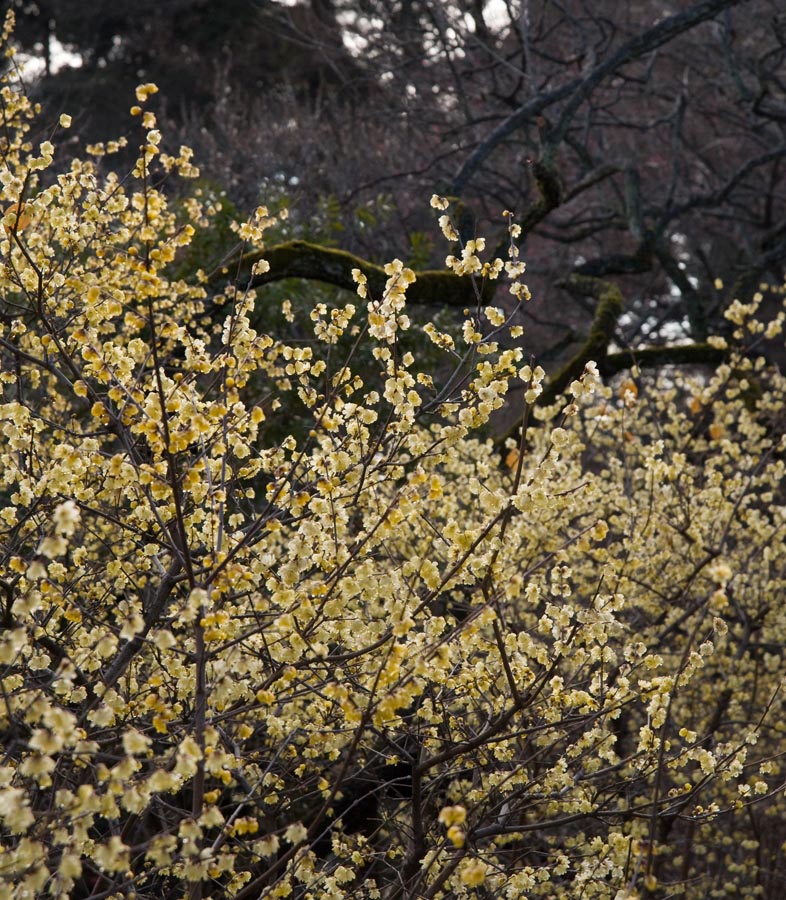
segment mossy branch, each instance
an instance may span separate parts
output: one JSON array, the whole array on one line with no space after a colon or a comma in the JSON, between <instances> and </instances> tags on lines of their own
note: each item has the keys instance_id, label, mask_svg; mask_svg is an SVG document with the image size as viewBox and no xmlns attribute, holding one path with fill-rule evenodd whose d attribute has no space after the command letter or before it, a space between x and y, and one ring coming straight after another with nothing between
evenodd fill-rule
<instances>
[{"instance_id":1,"label":"mossy branch","mask_svg":"<svg viewBox=\"0 0 786 900\"><path fill-rule=\"evenodd\" d=\"M518 242L520 246L522 242L535 226L562 203L563 193L563 187L557 171L551 166L537 160L533 165L533 174L539 195L538 199L524 214L519 222L522 232L522 239Z\"/></svg>"},{"instance_id":2,"label":"mossy branch","mask_svg":"<svg viewBox=\"0 0 786 900\"><path fill-rule=\"evenodd\" d=\"M670 365L705 365L715 367L728 358L728 350L714 347L707 343L702 342L687 345L651 347L609 354L599 364L599 370L603 376L610 377L635 365L640 368L658 368Z\"/></svg>"},{"instance_id":3,"label":"mossy branch","mask_svg":"<svg viewBox=\"0 0 786 900\"><path fill-rule=\"evenodd\" d=\"M705 342L686 345L641 348L634 351L625 351L608 354L607 349L623 306L623 299L620 289L614 284L595 278L573 274L562 284L568 291L597 298L598 304L588 337L577 353L564 365L550 381L538 399L538 405L549 406L565 391L571 381L579 378L587 362L594 359L602 376L609 377L634 366L641 368L657 368L669 365L699 365L716 366L728 358L728 351ZM498 445L503 446L506 438L517 433L522 421L518 421L496 439Z\"/></svg>"},{"instance_id":4,"label":"mossy branch","mask_svg":"<svg viewBox=\"0 0 786 900\"><path fill-rule=\"evenodd\" d=\"M607 349L623 307L623 296L618 286L610 282L593 277L573 274L561 284L570 292L595 298L598 302L588 337L577 353L556 373L542 393L539 402L544 405L550 404L565 390L569 383L580 376L587 362L594 360L601 367L607 355Z\"/></svg>"},{"instance_id":5,"label":"mossy branch","mask_svg":"<svg viewBox=\"0 0 786 900\"><path fill-rule=\"evenodd\" d=\"M537 200L514 221L519 225L521 231L514 243L521 249L533 229L563 202L564 191L561 180L555 168L540 161L535 161L532 165L532 171L538 195ZM494 256L506 258L510 240L507 233L495 249Z\"/></svg>"},{"instance_id":6,"label":"mossy branch","mask_svg":"<svg viewBox=\"0 0 786 900\"><path fill-rule=\"evenodd\" d=\"M244 254L239 261L239 272L248 273L255 262L265 259L270 267L267 272L254 275L250 283L255 287L290 278L300 278L330 284L354 293L357 286L352 276L352 269L359 269L366 277L370 296L374 299L381 298L388 277L381 266L346 251L300 240L294 240ZM459 277L449 270L423 270L416 273L417 278L407 291L408 302L420 305L463 307L474 307L478 301L476 290L480 290L482 302L488 302L493 295L497 283L488 281L480 285L471 279Z\"/></svg>"},{"instance_id":7,"label":"mossy branch","mask_svg":"<svg viewBox=\"0 0 786 900\"><path fill-rule=\"evenodd\" d=\"M588 337L579 350L556 374L549 382L538 399L538 405L549 405L557 399L572 381L580 377L587 362L594 360L601 369L607 353L607 349L623 307L623 299L621 291L615 284L593 277L573 274L560 284L571 293L594 297L598 302ZM517 433L523 422L520 418L503 434L496 440L502 447L506 438Z\"/></svg>"},{"instance_id":8,"label":"mossy branch","mask_svg":"<svg viewBox=\"0 0 786 900\"><path fill-rule=\"evenodd\" d=\"M558 372L541 395L540 402L546 404L553 402L572 380L580 375L587 362L591 359L596 361L602 376L609 377L635 365L641 368L657 368L669 365L699 365L716 366L728 358L728 350L713 346L706 342L698 342L688 345L666 346L656 346L608 354L607 349L623 307L623 297L618 287L610 282L595 278L573 274L562 284L568 291L596 298L598 303L588 338L574 357Z\"/></svg>"}]
</instances>

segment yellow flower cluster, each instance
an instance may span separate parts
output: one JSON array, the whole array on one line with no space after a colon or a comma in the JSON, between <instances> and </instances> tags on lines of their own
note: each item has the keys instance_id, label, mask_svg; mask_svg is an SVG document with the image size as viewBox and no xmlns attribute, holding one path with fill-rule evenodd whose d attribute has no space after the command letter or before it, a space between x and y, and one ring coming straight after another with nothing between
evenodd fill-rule
<instances>
[{"instance_id":1,"label":"yellow flower cluster","mask_svg":"<svg viewBox=\"0 0 786 900\"><path fill-rule=\"evenodd\" d=\"M400 339L410 325L405 296L416 275L398 260L387 265L383 296L370 298L365 274L353 272L364 307L315 305L310 340L290 344L259 330L255 292L182 272L183 252L210 222L210 203L196 194L176 211L157 183L166 173L193 176L190 151L162 154L163 139L145 111L140 154L127 180L79 159L49 177L57 147L30 148L31 103L7 83L2 88L6 131L0 181L13 209L3 221L0 436L1 730L5 740L0 772L0 887L9 897L219 891L239 898L392 896L404 885L411 896L621 897L651 885L679 882L683 896L699 898L753 815L770 816L783 775L779 742L786 546L782 420L786 379L743 352L706 377L671 373L604 387L592 361L552 407L538 407L547 373L524 360L510 306L525 296L515 245L507 262L482 263L483 238L468 240L450 265L463 277L510 277L514 297L467 314L462 341L425 324L439 361L426 372ZM517 383L532 418L521 439L497 447L479 432ZM335 351L346 334L369 342L380 380L317 350ZM757 847L738 842L738 862L720 896L740 896ZM262 207L237 229L242 240L259 245L274 219ZM759 334L754 305L733 306L728 316L742 336ZM303 409L308 428L298 432L279 410ZM147 104L155 88L142 85L136 99Z\"/></svg>"}]
</instances>

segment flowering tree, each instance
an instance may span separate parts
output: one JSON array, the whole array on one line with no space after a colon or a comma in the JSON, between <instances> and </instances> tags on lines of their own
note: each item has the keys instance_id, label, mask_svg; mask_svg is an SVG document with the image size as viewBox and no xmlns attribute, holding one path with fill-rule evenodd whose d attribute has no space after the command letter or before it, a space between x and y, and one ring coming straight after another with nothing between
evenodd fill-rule
<instances>
[{"instance_id":1,"label":"flowering tree","mask_svg":"<svg viewBox=\"0 0 786 900\"><path fill-rule=\"evenodd\" d=\"M486 259L483 239L460 242L443 197L431 198L454 250L447 264L476 291L459 340L427 323L421 329L443 361L426 372L402 345L416 273L394 260L380 288L357 268L355 303L314 307L310 340L290 344L251 326L257 281L265 275L264 234L276 221L263 207L235 229L255 257L248 283L177 270L182 253L215 212L197 193L175 207L163 192L163 179L196 175L188 149L167 155L147 103L153 85L137 88L140 154L127 178L105 170L105 162L77 160L50 178L56 140L31 141L36 112L18 89L2 86L2 328L0 634L0 884L8 897L332 897L341 898L536 897L735 896L749 890L776 897L784 872L778 819L766 825L782 783L780 720L786 518L782 494L785 380L750 352L751 341L778 337L780 321L759 325L753 304L728 308L735 344L712 340L723 361L714 373L665 372L648 382L635 371L612 390L589 359L557 398L508 314L483 302L484 281L505 281L515 306L527 300L511 217L509 257ZM515 381L523 388L522 426L503 447L480 432ZM281 411L297 408L310 427L280 439ZM369 347L374 371L356 371L362 346Z\"/></svg>"}]
</instances>

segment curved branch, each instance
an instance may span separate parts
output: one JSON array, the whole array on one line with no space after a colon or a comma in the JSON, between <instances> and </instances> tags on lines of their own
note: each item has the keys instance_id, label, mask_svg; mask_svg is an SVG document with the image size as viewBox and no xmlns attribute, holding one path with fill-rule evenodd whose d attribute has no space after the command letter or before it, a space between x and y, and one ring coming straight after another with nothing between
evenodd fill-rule
<instances>
[{"instance_id":1,"label":"curved branch","mask_svg":"<svg viewBox=\"0 0 786 900\"><path fill-rule=\"evenodd\" d=\"M729 351L704 343L696 343L687 345L647 347L630 351L623 351L606 355L597 361L600 374L606 379L635 366L640 369L649 368L659 368L670 365L715 367L729 358ZM552 403L561 391L554 389L558 379L562 390L567 386L567 378L572 378L581 373L585 361L578 365L577 360L583 357L583 348L546 388L538 401L539 405ZM522 420L518 420L504 433L494 440L501 448L507 438L516 434ZM562 375L569 371L566 378Z\"/></svg>"},{"instance_id":2,"label":"curved branch","mask_svg":"<svg viewBox=\"0 0 786 900\"><path fill-rule=\"evenodd\" d=\"M592 277L573 274L560 285L572 293L596 298L598 302L588 337L578 351L556 374L544 389L537 402L539 406L547 406L554 402L564 391L570 382L580 377L586 364L591 360L595 361L602 371L603 362L607 356L607 349L623 307L623 299L621 291L615 284ZM500 446L504 446L505 439L517 433L522 424L523 415L508 428L497 440Z\"/></svg>"},{"instance_id":3,"label":"curved branch","mask_svg":"<svg viewBox=\"0 0 786 900\"><path fill-rule=\"evenodd\" d=\"M561 284L570 292L595 298L598 302L587 339L578 351L550 381L538 400L540 405L549 405L565 390L569 383L580 376L587 362L594 360L600 367L607 354L607 347L612 338L617 321L623 309L623 297L618 285L593 277L573 274Z\"/></svg>"},{"instance_id":4,"label":"curved branch","mask_svg":"<svg viewBox=\"0 0 786 900\"><path fill-rule=\"evenodd\" d=\"M602 80L624 65L653 51L683 32L729 8L747 0L705 0L687 10L667 18L623 44L613 55L590 71L585 77L575 79L547 93L534 97L501 122L479 145L461 167L453 181L451 193L461 194L473 176L498 145L525 123L565 98L571 98L561 114L559 122L549 135L543 156L548 161L566 134L571 119L578 108Z\"/></svg>"},{"instance_id":5,"label":"curved branch","mask_svg":"<svg viewBox=\"0 0 786 900\"><path fill-rule=\"evenodd\" d=\"M533 172L539 193L539 199L524 214L519 223L521 230L520 244L524 239L540 221L561 204L563 197L563 187L555 168L536 160L533 164Z\"/></svg>"},{"instance_id":6,"label":"curved branch","mask_svg":"<svg viewBox=\"0 0 786 900\"><path fill-rule=\"evenodd\" d=\"M623 275L628 274L636 274L651 271L653 261L653 253L651 241L644 241L633 254L611 254L584 262L576 267L575 274L582 276L600 277L613 274Z\"/></svg>"},{"instance_id":7,"label":"curved branch","mask_svg":"<svg viewBox=\"0 0 786 900\"><path fill-rule=\"evenodd\" d=\"M702 22L715 17L718 13L749 0L704 0L687 10L664 19L651 28L628 41L607 59L594 68L582 81L562 112L558 123L550 133L543 154L547 159L552 156L563 139L577 110L602 80L624 65L649 53L668 43L680 34L691 29Z\"/></svg>"},{"instance_id":8,"label":"curved branch","mask_svg":"<svg viewBox=\"0 0 786 900\"><path fill-rule=\"evenodd\" d=\"M634 366L641 368L657 368L669 365L705 365L715 367L728 358L728 351L703 342L686 345L650 347L608 354L598 365L602 376L609 377Z\"/></svg>"},{"instance_id":9,"label":"curved branch","mask_svg":"<svg viewBox=\"0 0 786 900\"><path fill-rule=\"evenodd\" d=\"M538 199L516 220L521 230L519 236L515 239L515 243L518 247L522 247L532 230L555 209L563 203L564 191L563 184L555 168L535 160L531 165L534 178L538 193ZM507 234L494 251L495 256L506 257L509 242L509 238Z\"/></svg>"},{"instance_id":10,"label":"curved branch","mask_svg":"<svg viewBox=\"0 0 786 900\"><path fill-rule=\"evenodd\" d=\"M346 251L299 240L295 240L245 254L239 261L241 271L249 271L254 263L260 260L267 260L270 270L252 276L251 286L255 287L289 278L300 278L330 284L355 293L357 286L352 275L352 269L358 269L366 276L369 296L378 300L383 294L388 277L382 267ZM449 270L426 270L416 272L416 280L407 290L407 301L414 304L462 307L475 306L478 301L475 284L472 279L459 277ZM497 282L487 281L480 288L483 301L489 300L493 295Z\"/></svg>"},{"instance_id":11,"label":"curved branch","mask_svg":"<svg viewBox=\"0 0 786 900\"><path fill-rule=\"evenodd\" d=\"M450 193L460 195L472 177L498 145L526 122L538 115L549 106L572 94L581 83L581 79L574 79L566 85L536 97L522 106L497 126L491 133L475 150L465 162L453 180Z\"/></svg>"},{"instance_id":12,"label":"curved branch","mask_svg":"<svg viewBox=\"0 0 786 900\"><path fill-rule=\"evenodd\" d=\"M746 176L758 168L769 163L786 157L786 142L782 142L775 148L748 160L717 190L702 194L693 195L678 205L666 209L658 224L658 230L662 232L667 224L690 210L718 206L726 200L736 186L740 184Z\"/></svg>"}]
</instances>

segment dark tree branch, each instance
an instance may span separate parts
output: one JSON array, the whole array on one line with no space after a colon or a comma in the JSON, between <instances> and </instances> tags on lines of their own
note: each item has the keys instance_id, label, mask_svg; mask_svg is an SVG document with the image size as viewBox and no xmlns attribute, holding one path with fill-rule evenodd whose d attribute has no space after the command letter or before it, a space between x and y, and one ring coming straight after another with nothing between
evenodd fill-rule
<instances>
[{"instance_id":1,"label":"dark tree branch","mask_svg":"<svg viewBox=\"0 0 786 900\"><path fill-rule=\"evenodd\" d=\"M561 284L570 293L592 297L598 301L588 337L577 352L549 382L538 399L538 404L547 406L554 402L565 390L570 382L580 377L587 362L593 360L600 365L606 357L607 349L623 307L623 299L621 291L615 284L595 278L573 274ZM504 445L505 438L517 433L522 423L523 417L511 426L498 440Z\"/></svg>"},{"instance_id":2,"label":"dark tree branch","mask_svg":"<svg viewBox=\"0 0 786 900\"><path fill-rule=\"evenodd\" d=\"M525 123L542 113L545 109L566 98L571 98L561 113L559 122L549 133L542 159L548 162L562 141L577 110L597 86L609 75L621 67L668 43L680 34L732 7L750 0L705 0L687 11L671 16L627 42L609 58L593 68L589 74L536 97L521 106L497 126L466 160L453 180L452 193L461 194L473 176L498 145Z\"/></svg>"},{"instance_id":3,"label":"dark tree branch","mask_svg":"<svg viewBox=\"0 0 786 900\"><path fill-rule=\"evenodd\" d=\"M574 271L577 275L596 277L602 277L614 274L624 275L637 274L651 270L653 258L652 244L648 241L642 244L634 253L629 255L621 254L612 254L585 262L576 267Z\"/></svg>"},{"instance_id":4,"label":"dark tree branch","mask_svg":"<svg viewBox=\"0 0 786 900\"><path fill-rule=\"evenodd\" d=\"M708 329L706 311L702 306L701 297L684 270L679 265L663 241L659 241L655 248L655 253L664 270L679 291L684 301L691 333L694 338L699 341L703 341L707 338Z\"/></svg>"},{"instance_id":5,"label":"dark tree branch","mask_svg":"<svg viewBox=\"0 0 786 900\"><path fill-rule=\"evenodd\" d=\"M663 366L688 365L703 365L714 368L728 357L728 351L711 346L706 343L695 343L688 345L650 347L608 354L599 363L599 370L604 377L610 377L634 366L641 368L659 368Z\"/></svg>"},{"instance_id":6,"label":"dark tree branch","mask_svg":"<svg viewBox=\"0 0 786 900\"><path fill-rule=\"evenodd\" d=\"M772 150L750 159L743 165L718 189L708 193L694 195L682 203L666 209L657 227L661 232L667 223L696 208L710 208L719 206L726 200L737 185L741 183L746 176L759 167L768 163L773 162L786 156L786 143L781 143Z\"/></svg>"},{"instance_id":7,"label":"dark tree branch","mask_svg":"<svg viewBox=\"0 0 786 900\"><path fill-rule=\"evenodd\" d=\"M317 281L355 292L357 286L352 276L352 269L358 269L366 276L369 294L372 299L381 298L388 277L383 267L348 252L304 241L296 240L247 253L239 261L241 272L250 271L253 264L260 260L266 260L270 266L269 271L251 276L251 286L256 287L290 278L298 278ZM425 270L416 273L417 279L408 289L407 298L412 304L453 306L460 308L477 305L476 286L472 279L460 277L448 270ZM493 295L497 282L486 281L481 288L483 300L489 300Z\"/></svg>"},{"instance_id":8,"label":"dark tree branch","mask_svg":"<svg viewBox=\"0 0 786 900\"><path fill-rule=\"evenodd\" d=\"M461 195L473 176L498 145L526 122L534 118L551 105L569 96L581 84L581 79L575 79L566 85L536 97L522 106L493 130L491 134L481 143L464 163L454 178L451 187L451 193Z\"/></svg>"},{"instance_id":9,"label":"dark tree branch","mask_svg":"<svg viewBox=\"0 0 786 900\"><path fill-rule=\"evenodd\" d=\"M604 79L621 67L649 53L670 42L680 34L691 29L702 22L715 17L719 13L748 0L705 0L684 12L671 16L627 42L608 59L596 67L582 81L563 110L558 123L550 132L547 145L544 149L544 158L551 158L564 138L575 114L581 105Z\"/></svg>"},{"instance_id":10,"label":"dark tree branch","mask_svg":"<svg viewBox=\"0 0 786 900\"><path fill-rule=\"evenodd\" d=\"M562 202L563 188L559 177L555 169L536 160L533 164L533 172L540 195L538 201L529 208L519 222L522 233L522 240L531 232L534 227Z\"/></svg>"},{"instance_id":11,"label":"dark tree branch","mask_svg":"<svg viewBox=\"0 0 786 900\"><path fill-rule=\"evenodd\" d=\"M573 274L561 284L571 293L592 297L597 300L597 306L588 337L573 358L552 378L542 394L539 402L545 405L552 403L565 390L569 383L580 376L587 362L593 360L599 364L606 356L608 345L612 338L619 317L623 309L623 298L619 287L614 283L595 278Z\"/></svg>"}]
</instances>

